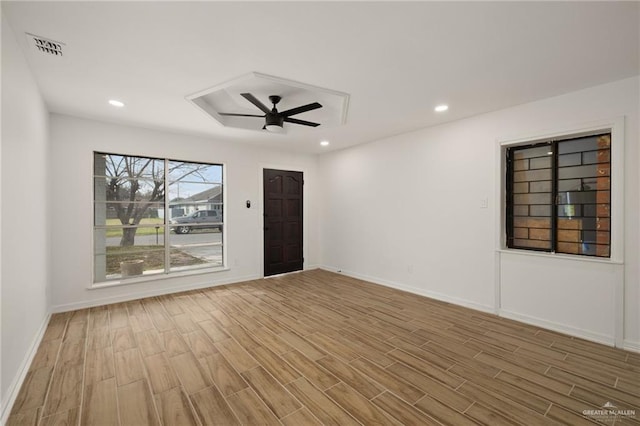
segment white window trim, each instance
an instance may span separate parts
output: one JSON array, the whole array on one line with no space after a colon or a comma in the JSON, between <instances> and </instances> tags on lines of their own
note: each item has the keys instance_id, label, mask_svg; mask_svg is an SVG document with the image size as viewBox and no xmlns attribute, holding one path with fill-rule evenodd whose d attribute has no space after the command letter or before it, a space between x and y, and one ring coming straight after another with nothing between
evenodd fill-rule
<instances>
[{"instance_id":1,"label":"white window trim","mask_svg":"<svg viewBox=\"0 0 640 426\"><path fill-rule=\"evenodd\" d=\"M99 152L102 150L96 149L90 151L88 155L92 165L90 173L90 185L92 196L87 211L90 218L91 216L91 228L89 246L89 253L91 253L91 266L87 289L94 290L127 285L133 285L150 281L167 280L198 275L202 275L229 271L231 269L228 265L227 213L227 209L223 209L223 226L222 237L223 255L222 260L223 264L219 266L195 268L190 270L178 271L166 273L157 273L124 279L96 282L94 282L95 272L94 250L95 248L95 226L93 217L94 207L94 183L93 183L95 171L93 166L94 156L94 152ZM227 162L207 163L222 166L222 180L223 190L222 205L227 206L228 187L227 176ZM116 155L145 157L161 159L165 161L165 167L167 161L180 161L187 162L202 163L202 161L188 160L179 160L173 158L126 152L122 152ZM169 202L165 196L165 212Z\"/></svg>"},{"instance_id":2,"label":"white window trim","mask_svg":"<svg viewBox=\"0 0 640 426\"><path fill-rule=\"evenodd\" d=\"M496 252L507 252L525 255L567 259L589 262L600 262L616 264L624 264L624 136L625 126L624 115L612 119L576 125L550 131L536 133L518 137L498 139L496 145L496 159L497 163L495 180L496 184L496 197L498 210L495 216L496 233L495 240ZM506 176L506 157L505 153L507 148L555 139L563 139L599 133L597 132L611 132L611 258L593 258L589 256L542 252L508 248L506 244L506 224L505 220L506 198L505 180Z\"/></svg>"}]
</instances>

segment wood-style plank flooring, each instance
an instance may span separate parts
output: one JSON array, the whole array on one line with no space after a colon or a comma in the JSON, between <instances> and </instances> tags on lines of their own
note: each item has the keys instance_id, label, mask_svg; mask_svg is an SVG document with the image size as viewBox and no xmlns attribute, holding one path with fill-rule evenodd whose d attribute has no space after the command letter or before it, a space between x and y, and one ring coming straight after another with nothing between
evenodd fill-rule
<instances>
[{"instance_id":1,"label":"wood-style plank flooring","mask_svg":"<svg viewBox=\"0 0 640 426\"><path fill-rule=\"evenodd\" d=\"M599 409L608 401L621 410L636 410L637 418L618 418L614 424L640 424L640 354L627 352L490 315L324 271L318 270L53 315L9 418L9 425L272 425L485 425L594 424L595 420L583 417L583 410Z\"/></svg>"}]
</instances>

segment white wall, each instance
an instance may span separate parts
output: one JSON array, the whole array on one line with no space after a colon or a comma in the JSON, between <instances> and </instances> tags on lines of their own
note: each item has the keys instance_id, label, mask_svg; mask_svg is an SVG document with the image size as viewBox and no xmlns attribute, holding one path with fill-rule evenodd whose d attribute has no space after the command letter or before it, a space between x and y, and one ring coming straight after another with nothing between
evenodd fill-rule
<instances>
[{"instance_id":1,"label":"white wall","mask_svg":"<svg viewBox=\"0 0 640 426\"><path fill-rule=\"evenodd\" d=\"M303 171L305 179L304 208L304 245L305 269L318 264L317 207L317 160L313 156L268 150L253 146L106 123L53 114L51 118L51 145L52 193L51 213L53 221L52 242L53 311L60 311L203 286L208 286L262 277L262 196L261 179L263 167ZM160 279L147 282L107 288L87 289L92 283L92 168L94 151L100 151L192 161L224 163L226 167L226 246L229 271L175 278ZM245 200L251 200L253 206L247 210Z\"/></svg>"},{"instance_id":2,"label":"white wall","mask_svg":"<svg viewBox=\"0 0 640 426\"><path fill-rule=\"evenodd\" d=\"M2 100L1 214L1 242L2 246L0 267L1 293L1 366L0 395L2 418L6 417L6 411L15 396L14 392L21 382L33 345L39 342L39 333L48 317L49 295L49 217L47 213L49 172L48 113L37 86L16 41L15 37L6 20L2 16Z\"/></svg>"},{"instance_id":3,"label":"white wall","mask_svg":"<svg viewBox=\"0 0 640 426\"><path fill-rule=\"evenodd\" d=\"M319 162L319 176L322 181L320 211L322 261L323 267L487 311L495 311L592 339L613 343L616 337L616 288L624 286L624 337L626 346L640 350L639 228L638 223L640 153L638 149L638 77L580 91L382 140L321 156ZM496 220L500 207L496 194L500 184L496 170L500 165L496 147L499 140L539 134L607 119L625 116L625 154L624 266L504 254L496 255L496 237L501 230ZM534 279L521 280L523 272ZM480 207L486 198L489 208Z\"/></svg>"}]
</instances>

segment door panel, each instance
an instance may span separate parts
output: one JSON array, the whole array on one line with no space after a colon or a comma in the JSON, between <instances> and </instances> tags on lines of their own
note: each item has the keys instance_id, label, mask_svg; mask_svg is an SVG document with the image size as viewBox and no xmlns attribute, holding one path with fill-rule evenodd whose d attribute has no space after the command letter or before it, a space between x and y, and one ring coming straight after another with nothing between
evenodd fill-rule
<instances>
[{"instance_id":1,"label":"door panel","mask_svg":"<svg viewBox=\"0 0 640 426\"><path fill-rule=\"evenodd\" d=\"M279 199L275 200L268 200L268 208L267 210L275 217L281 217L283 211L282 206L283 200Z\"/></svg>"},{"instance_id":2,"label":"door panel","mask_svg":"<svg viewBox=\"0 0 640 426\"><path fill-rule=\"evenodd\" d=\"M293 199L294 200L290 199L285 201L286 205L286 213L287 217L297 217L301 215L301 209L302 211L300 204L301 200Z\"/></svg>"},{"instance_id":3,"label":"door panel","mask_svg":"<svg viewBox=\"0 0 640 426\"><path fill-rule=\"evenodd\" d=\"M264 206L264 275L266 276L295 271L303 269L303 235L302 231L303 221L303 172L264 169L263 174Z\"/></svg>"}]
</instances>

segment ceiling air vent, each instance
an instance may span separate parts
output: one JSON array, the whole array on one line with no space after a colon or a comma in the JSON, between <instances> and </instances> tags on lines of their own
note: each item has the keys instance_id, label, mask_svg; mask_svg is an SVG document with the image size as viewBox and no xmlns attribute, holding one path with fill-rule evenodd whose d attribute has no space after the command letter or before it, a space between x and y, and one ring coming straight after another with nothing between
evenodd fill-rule
<instances>
[{"instance_id":1,"label":"ceiling air vent","mask_svg":"<svg viewBox=\"0 0 640 426\"><path fill-rule=\"evenodd\" d=\"M34 47L39 51L43 53L55 56L62 56L63 54L62 47L66 44L56 41L32 34L26 33L27 37L32 41Z\"/></svg>"}]
</instances>

